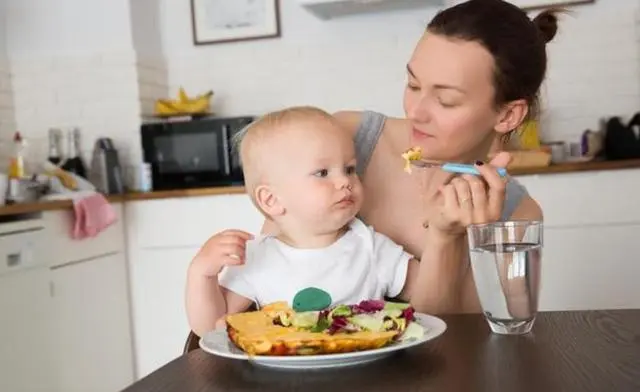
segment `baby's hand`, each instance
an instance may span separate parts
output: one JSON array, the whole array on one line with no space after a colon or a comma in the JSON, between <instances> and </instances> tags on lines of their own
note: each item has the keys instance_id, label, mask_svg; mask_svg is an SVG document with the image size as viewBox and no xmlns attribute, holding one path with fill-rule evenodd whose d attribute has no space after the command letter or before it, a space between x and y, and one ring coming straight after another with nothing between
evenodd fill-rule
<instances>
[{"instance_id":1,"label":"baby's hand","mask_svg":"<svg viewBox=\"0 0 640 392\"><path fill-rule=\"evenodd\" d=\"M209 277L216 277L225 265L239 265L244 263L245 259L246 242L254 237L252 234L239 230L225 230L211 237L202 247L191 263L191 268L197 270L199 274Z\"/></svg>"}]
</instances>

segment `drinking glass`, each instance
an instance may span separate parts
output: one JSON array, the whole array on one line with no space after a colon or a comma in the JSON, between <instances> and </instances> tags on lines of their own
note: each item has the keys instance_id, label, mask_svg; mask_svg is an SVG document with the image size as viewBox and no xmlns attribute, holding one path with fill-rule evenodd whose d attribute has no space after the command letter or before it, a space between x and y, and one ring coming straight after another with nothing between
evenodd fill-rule
<instances>
[{"instance_id":1,"label":"drinking glass","mask_svg":"<svg viewBox=\"0 0 640 392\"><path fill-rule=\"evenodd\" d=\"M470 225L467 229L471 267L477 291L483 312L491 330L495 333L508 335L523 334L531 331L538 311L541 265L541 257L543 242L543 223L538 221L507 221L491 223Z\"/></svg>"}]
</instances>

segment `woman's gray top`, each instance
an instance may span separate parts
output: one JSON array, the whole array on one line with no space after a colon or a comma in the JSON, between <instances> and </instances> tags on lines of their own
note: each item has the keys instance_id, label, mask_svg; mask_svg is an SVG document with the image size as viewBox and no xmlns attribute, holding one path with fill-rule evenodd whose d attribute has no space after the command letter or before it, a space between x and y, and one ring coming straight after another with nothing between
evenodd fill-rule
<instances>
[{"instance_id":1,"label":"woman's gray top","mask_svg":"<svg viewBox=\"0 0 640 392\"><path fill-rule=\"evenodd\" d=\"M374 149L382 132L386 116L378 112L364 111L359 127L354 138L356 150L357 166L357 171L360 176L363 175L368 164ZM506 188L506 197L503 208L501 220L509 220L511 215L518 205L523 197L528 194L526 188L520 184L514 179L509 176Z\"/></svg>"}]
</instances>

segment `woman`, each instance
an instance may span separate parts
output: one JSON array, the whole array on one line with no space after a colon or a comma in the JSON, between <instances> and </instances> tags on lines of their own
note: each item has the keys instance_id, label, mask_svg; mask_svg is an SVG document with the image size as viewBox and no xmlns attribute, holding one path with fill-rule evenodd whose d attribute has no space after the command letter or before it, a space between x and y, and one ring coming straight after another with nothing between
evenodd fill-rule
<instances>
[{"instance_id":1,"label":"woman","mask_svg":"<svg viewBox=\"0 0 640 392\"><path fill-rule=\"evenodd\" d=\"M532 21L517 7L501 0L472 0L444 10L435 16L420 39L407 65L408 80L404 96L405 119L389 118L374 112L339 112L334 115L354 137L358 153L358 169L365 189L365 203L360 215L363 220L394 240L431 267L430 281L424 284L429 293L427 302L413 304L417 310L434 314L479 311L480 307L469 266L465 230L470 223L512 219L542 220L542 213L538 205L516 181L499 177L494 168L507 166L510 154L500 153L487 164L483 164L496 137L506 136L518 128L527 117L535 115L538 92L546 71L546 44L556 33L556 17L552 11L541 13ZM475 162L483 177L453 176L437 169L416 170L411 176L403 171L402 152L413 146L420 146L427 158L448 161ZM277 228L267 221L262 231L272 234ZM197 257L207 257L208 247L206 243Z\"/></svg>"},{"instance_id":2,"label":"woman","mask_svg":"<svg viewBox=\"0 0 640 392\"><path fill-rule=\"evenodd\" d=\"M410 253L421 256L421 261L432 264L431 280L427 286L431 299L428 303L413 304L420 310L432 313L477 312L480 308L468 261L465 231L467 224L491 221L523 219L542 220L542 210L521 185L511 179L504 181L498 177L493 167L506 167L511 157L506 153L499 154L487 165L479 166L485 180L470 176L452 176L437 169L422 170L410 176L402 172L401 152L412 146L420 146L428 158L446 161L479 162L485 160L496 137L506 136L518 128L526 118L536 115L538 93L546 71L546 43L554 37L557 29L557 19L552 11L543 12L532 21L516 6L501 0L471 0L440 12L429 24L407 64L407 83L404 96L405 119L392 119L376 113L338 112L336 116L354 136L359 153L360 171L365 189L366 201L361 214L365 221L407 248Z\"/></svg>"}]
</instances>

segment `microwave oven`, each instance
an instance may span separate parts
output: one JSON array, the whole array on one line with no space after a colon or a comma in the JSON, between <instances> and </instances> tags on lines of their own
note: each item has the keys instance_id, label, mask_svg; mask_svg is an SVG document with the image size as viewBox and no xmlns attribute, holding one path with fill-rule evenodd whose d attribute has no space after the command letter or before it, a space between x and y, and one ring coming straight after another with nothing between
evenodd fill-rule
<instances>
[{"instance_id":1,"label":"microwave oven","mask_svg":"<svg viewBox=\"0 0 640 392\"><path fill-rule=\"evenodd\" d=\"M237 149L233 144L236 135L256 118L252 116L241 116L239 117L209 117L197 118L181 121L165 121L141 124L141 141L144 159L151 167L153 190L183 189L222 186L245 185Z\"/></svg>"}]
</instances>

